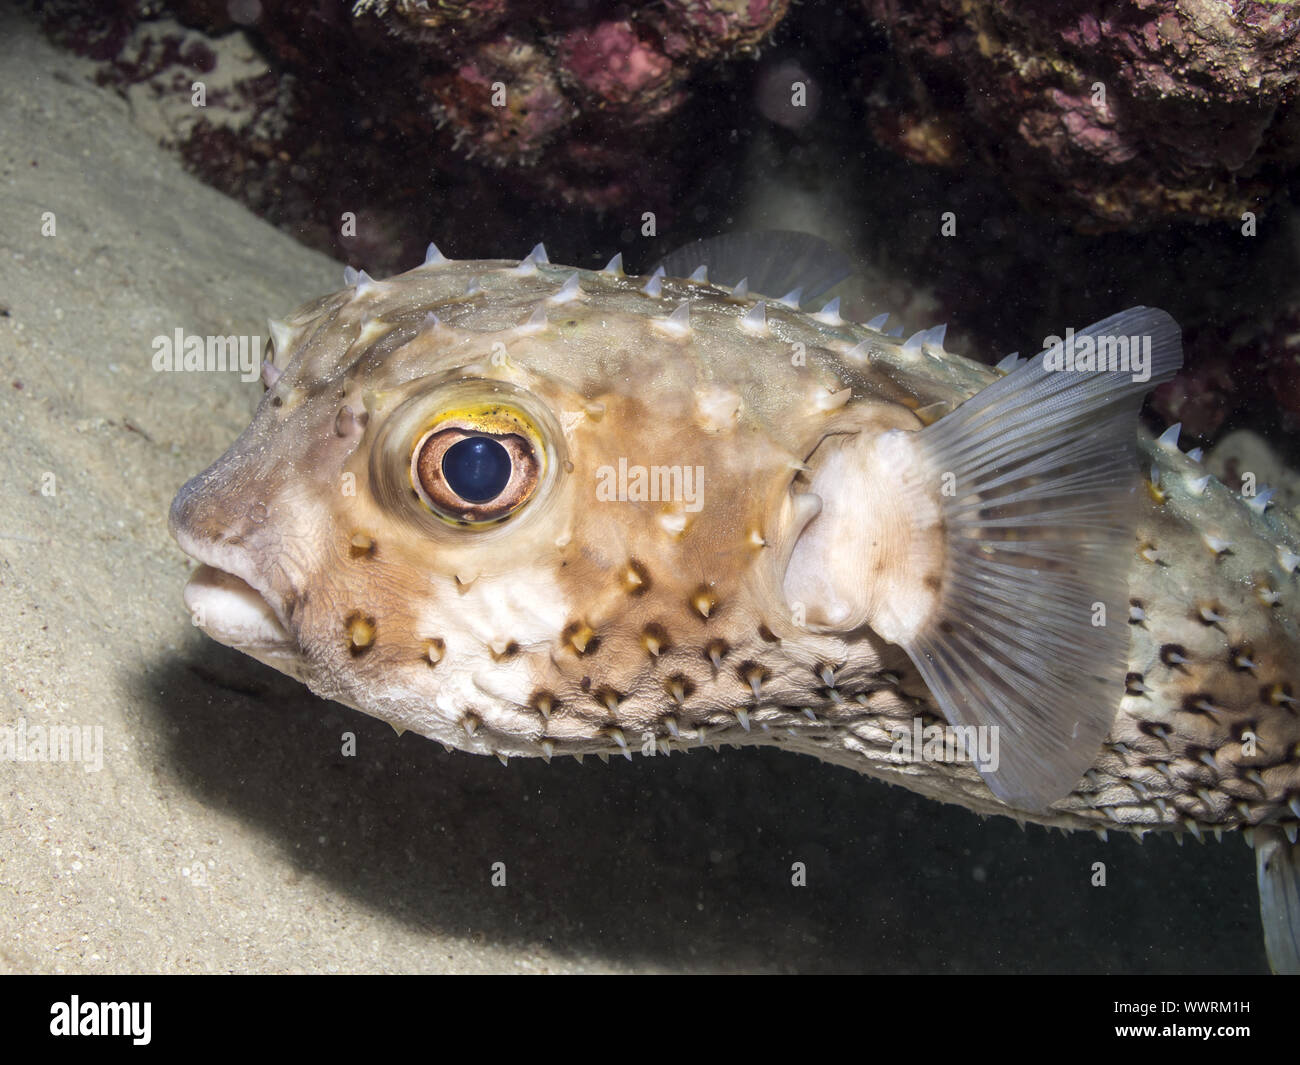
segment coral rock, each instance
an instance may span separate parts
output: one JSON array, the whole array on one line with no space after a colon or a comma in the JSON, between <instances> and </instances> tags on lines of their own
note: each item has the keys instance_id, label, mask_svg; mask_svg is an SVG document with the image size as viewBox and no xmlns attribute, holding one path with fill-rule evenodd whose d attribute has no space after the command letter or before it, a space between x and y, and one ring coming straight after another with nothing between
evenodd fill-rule
<instances>
[{"instance_id":1,"label":"coral rock","mask_svg":"<svg viewBox=\"0 0 1300 1065\"><path fill-rule=\"evenodd\" d=\"M867 11L881 23L906 71L894 91L873 96L873 129L911 157L938 163L957 161L964 153L946 142L953 132L1001 172L1022 197L1083 228L1097 230L1141 225L1167 216L1236 221L1275 194L1287 168L1300 161L1295 103L1300 79L1300 13L1294 5L1208 0L1133 0L1121 4L1084 0L1050 4L1022 4L996 0L863 0Z\"/></svg>"}]
</instances>

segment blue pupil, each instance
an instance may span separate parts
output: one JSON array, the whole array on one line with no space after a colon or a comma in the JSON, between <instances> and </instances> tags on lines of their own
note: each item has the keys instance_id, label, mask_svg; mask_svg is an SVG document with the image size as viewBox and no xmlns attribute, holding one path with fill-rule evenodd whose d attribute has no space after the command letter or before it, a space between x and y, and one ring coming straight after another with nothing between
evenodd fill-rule
<instances>
[{"instance_id":1,"label":"blue pupil","mask_svg":"<svg viewBox=\"0 0 1300 1065\"><path fill-rule=\"evenodd\" d=\"M496 498L505 488L513 471L510 456L504 445L488 437L471 437L455 443L443 454L442 471L447 484L458 496L470 503L486 503Z\"/></svg>"}]
</instances>

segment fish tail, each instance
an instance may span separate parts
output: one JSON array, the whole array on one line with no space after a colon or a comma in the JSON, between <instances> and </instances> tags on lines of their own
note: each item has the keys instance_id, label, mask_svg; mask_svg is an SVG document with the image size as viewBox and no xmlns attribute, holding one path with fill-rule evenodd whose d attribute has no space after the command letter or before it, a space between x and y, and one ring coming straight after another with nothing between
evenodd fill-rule
<instances>
[{"instance_id":1,"label":"fish tail","mask_svg":"<svg viewBox=\"0 0 1300 1065\"><path fill-rule=\"evenodd\" d=\"M1300 975L1300 842L1291 842L1280 828L1262 825L1254 830L1254 835L1261 920L1264 930L1266 950L1270 965L1276 974Z\"/></svg>"}]
</instances>

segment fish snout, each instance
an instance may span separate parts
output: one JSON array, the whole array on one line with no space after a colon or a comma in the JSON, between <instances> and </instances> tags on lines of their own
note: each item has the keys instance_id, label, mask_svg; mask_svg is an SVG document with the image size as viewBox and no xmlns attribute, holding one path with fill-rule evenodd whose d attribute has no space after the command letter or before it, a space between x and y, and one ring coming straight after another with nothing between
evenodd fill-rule
<instances>
[{"instance_id":1,"label":"fish snout","mask_svg":"<svg viewBox=\"0 0 1300 1065\"><path fill-rule=\"evenodd\" d=\"M274 542L276 537L268 506L225 484L218 467L213 467L182 485L169 510L169 530L180 548L199 564L184 589L184 602L195 623L217 641L265 660L267 655L297 657L297 645L291 634L285 590L274 587L266 560L278 554Z\"/></svg>"}]
</instances>

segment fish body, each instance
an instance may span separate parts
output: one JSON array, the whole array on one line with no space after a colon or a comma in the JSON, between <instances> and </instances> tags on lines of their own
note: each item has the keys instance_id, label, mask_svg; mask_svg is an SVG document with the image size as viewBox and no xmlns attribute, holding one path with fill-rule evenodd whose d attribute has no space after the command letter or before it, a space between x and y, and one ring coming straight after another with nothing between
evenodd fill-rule
<instances>
[{"instance_id":1,"label":"fish body","mask_svg":"<svg viewBox=\"0 0 1300 1065\"><path fill-rule=\"evenodd\" d=\"M1300 529L1291 514L1214 481L1170 439L1135 430L1142 393L1179 365L1178 332L1166 315L1140 308L1099 325L1156 338L1146 381L1094 374L1096 385L1070 384L1041 357L1008 373L943 351L941 330L905 339L841 319L834 303L819 313L704 280L556 267L540 252L516 261L448 261L432 249L426 265L384 282L350 274L348 286L277 323L267 392L251 424L220 461L181 488L170 521L179 546L201 563L185 594L196 621L212 636L302 680L317 693L458 749L501 757L617 754L761 743L803 752L974 810L1076 829L1263 830L1279 913L1294 905L1294 841L1300 814L1300 687L1296 611Z\"/></svg>"}]
</instances>

